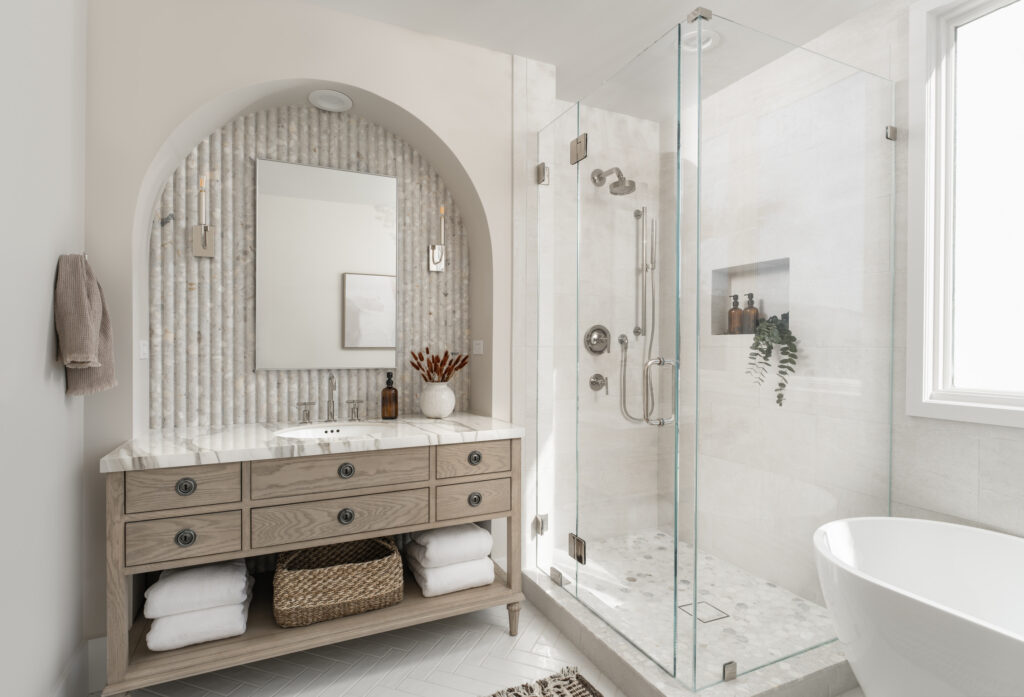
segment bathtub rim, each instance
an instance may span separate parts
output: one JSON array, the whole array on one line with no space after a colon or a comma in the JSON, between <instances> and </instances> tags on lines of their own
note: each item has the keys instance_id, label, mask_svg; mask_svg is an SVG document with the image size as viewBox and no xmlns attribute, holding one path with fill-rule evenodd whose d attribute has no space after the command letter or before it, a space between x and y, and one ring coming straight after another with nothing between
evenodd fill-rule
<instances>
[{"instance_id":1,"label":"bathtub rim","mask_svg":"<svg viewBox=\"0 0 1024 697\"><path fill-rule=\"evenodd\" d=\"M899 521L897 524L967 528L975 534L1005 537L1024 542L1024 538L1009 534L983 528L955 523L897 516L859 516L834 520L819 526L813 534L813 542L816 553L826 558L829 562L860 579L912 600L957 617L1019 642L1024 642L1024 636L976 617L942 604L913 592L895 586L888 582L867 574L837 557L824 542L828 527L841 523L864 521ZM822 580L819 572L819 586Z\"/></svg>"}]
</instances>

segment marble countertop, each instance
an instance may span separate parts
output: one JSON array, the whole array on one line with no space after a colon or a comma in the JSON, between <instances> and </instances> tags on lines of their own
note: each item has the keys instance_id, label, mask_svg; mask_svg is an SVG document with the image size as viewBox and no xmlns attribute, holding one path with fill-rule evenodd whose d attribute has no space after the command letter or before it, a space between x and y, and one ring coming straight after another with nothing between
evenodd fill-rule
<instances>
[{"instance_id":1,"label":"marble countertop","mask_svg":"<svg viewBox=\"0 0 1024 697\"><path fill-rule=\"evenodd\" d=\"M489 417L465 413L456 413L444 419L431 419L423 417L404 417L394 421L365 421L356 423L364 433L369 427L372 432L346 437L334 437L319 439L301 439L278 436L275 432L299 424L252 424L212 427L197 427L152 430L124 443L100 459L100 471L104 473L201 465L219 463L366 451L520 438L525 436L524 428ZM327 424L320 422L311 425L344 428L347 422Z\"/></svg>"}]
</instances>

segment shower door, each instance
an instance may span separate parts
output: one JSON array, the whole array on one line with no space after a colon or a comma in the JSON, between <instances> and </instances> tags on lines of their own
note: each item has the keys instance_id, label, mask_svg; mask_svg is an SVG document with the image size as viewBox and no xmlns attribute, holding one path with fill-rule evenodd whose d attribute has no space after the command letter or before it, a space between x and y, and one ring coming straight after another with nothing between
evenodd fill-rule
<instances>
[{"instance_id":1,"label":"shower door","mask_svg":"<svg viewBox=\"0 0 1024 697\"><path fill-rule=\"evenodd\" d=\"M679 307L678 165L679 64L678 29L671 30L598 90L557 119L540 134L540 159L549 166L548 185L540 187L538 257L540 343L538 511L549 516L549 528L538 546L538 566L560 580L568 591L667 671L675 673L677 404Z\"/></svg>"}]
</instances>

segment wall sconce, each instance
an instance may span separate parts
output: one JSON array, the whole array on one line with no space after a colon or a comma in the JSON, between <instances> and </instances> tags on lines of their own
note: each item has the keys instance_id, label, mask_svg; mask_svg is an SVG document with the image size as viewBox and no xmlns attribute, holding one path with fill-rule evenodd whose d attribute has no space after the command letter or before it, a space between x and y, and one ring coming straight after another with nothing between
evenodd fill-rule
<instances>
[{"instance_id":1,"label":"wall sconce","mask_svg":"<svg viewBox=\"0 0 1024 697\"><path fill-rule=\"evenodd\" d=\"M206 177L201 175L199 184L198 203L198 224L193 227L193 255L199 257L214 257L213 228L209 225L207 205Z\"/></svg>"},{"instance_id":2,"label":"wall sconce","mask_svg":"<svg viewBox=\"0 0 1024 697\"><path fill-rule=\"evenodd\" d=\"M445 209L443 205L440 208L440 245L433 244L429 246L428 253L428 271L433 272L444 272L446 268L445 237Z\"/></svg>"}]
</instances>

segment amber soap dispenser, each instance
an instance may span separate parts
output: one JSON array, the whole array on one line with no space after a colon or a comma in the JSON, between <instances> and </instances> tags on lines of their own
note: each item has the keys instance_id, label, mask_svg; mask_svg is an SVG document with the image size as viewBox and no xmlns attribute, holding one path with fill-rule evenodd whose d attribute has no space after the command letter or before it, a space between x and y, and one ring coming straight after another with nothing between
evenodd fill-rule
<instances>
[{"instance_id":1,"label":"amber soap dispenser","mask_svg":"<svg viewBox=\"0 0 1024 697\"><path fill-rule=\"evenodd\" d=\"M398 407L398 394L397 390L393 385L393 372L387 372L387 376L386 385L381 394L381 418L385 420L392 420L397 419Z\"/></svg>"},{"instance_id":2,"label":"amber soap dispenser","mask_svg":"<svg viewBox=\"0 0 1024 697\"><path fill-rule=\"evenodd\" d=\"M730 296L732 300L732 307L728 312L728 334L740 334L742 330L742 318L743 312L739 307L739 295L735 294Z\"/></svg>"},{"instance_id":3,"label":"amber soap dispenser","mask_svg":"<svg viewBox=\"0 0 1024 697\"><path fill-rule=\"evenodd\" d=\"M759 312L754 303L754 293L747 293L747 306L742 312L741 333L746 334L754 334L758 323Z\"/></svg>"}]
</instances>

